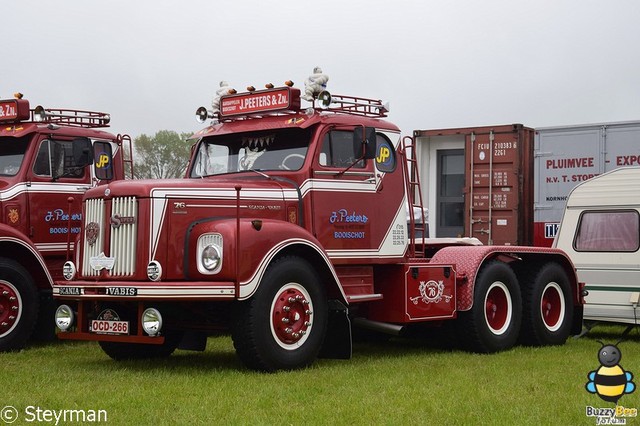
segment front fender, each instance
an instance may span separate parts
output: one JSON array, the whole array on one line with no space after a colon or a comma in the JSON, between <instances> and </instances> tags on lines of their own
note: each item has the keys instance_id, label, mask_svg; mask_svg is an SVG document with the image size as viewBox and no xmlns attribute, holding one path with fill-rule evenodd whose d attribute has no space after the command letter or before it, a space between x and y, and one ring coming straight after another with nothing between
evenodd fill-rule
<instances>
[{"instance_id":1,"label":"front fender","mask_svg":"<svg viewBox=\"0 0 640 426\"><path fill-rule=\"evenodd\" d=\"M53 280L42 256L30 239L22 233L4 224L0 224L0 256L8 257L14 259L24 266L31 274L37 286L42 289L51 289L53 284Z\"/></svg>"},{"instance_id":2,"label":"front fender","mask_svg":"<svg viewBox=\"0 0 640 426\"><path fill-rule=\"evenodd\" d=\"M305 258L315 267L322 280L327 286L327 293L332 298L340 300L346 304L346 297L338 283L338 278L333 266L318 240L305 229L292 223L271 219L240 219L239 227L235 218L225 218L197 224L190 231L190 235L187 239L188 248L184 261L190 265L185 265L189 278L226 280L238 282L238 293L236 297L240 300L248 299L254 294L263 276L271 262L280 256L291 254ZM194 262L195 256L187 253L194 253L198 236L208 232L220 233L223 238L223 265L221 271L214 276L203 276L198 272Z\"/></svg>"}]
</instances>

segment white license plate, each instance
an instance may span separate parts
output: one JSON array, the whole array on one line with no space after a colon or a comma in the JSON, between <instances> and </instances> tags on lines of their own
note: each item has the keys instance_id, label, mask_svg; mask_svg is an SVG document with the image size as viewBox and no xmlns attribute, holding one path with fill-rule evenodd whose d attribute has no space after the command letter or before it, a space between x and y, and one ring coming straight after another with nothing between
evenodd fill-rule
<instances>
[{"instance_id":1,"label":"white license plate","mask_svg":"<svg viewBox=\"0 0 640 426\"><path fill-rule=\"evenodd\" d=\"M90 331L94 333L101 334L129 335L129 321L121 321L99 320L92 320L91 323Z\"/></svg>"}]
</instances>

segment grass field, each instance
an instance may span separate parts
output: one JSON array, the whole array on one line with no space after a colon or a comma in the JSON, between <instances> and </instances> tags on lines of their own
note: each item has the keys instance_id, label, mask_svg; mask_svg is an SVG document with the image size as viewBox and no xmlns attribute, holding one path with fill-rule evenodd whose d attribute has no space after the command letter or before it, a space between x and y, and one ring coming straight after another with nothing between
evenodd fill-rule
<instances>
[{"instance_id":1,"label":"grass field","mask_svg":"<svg viewBox=\"0 0 640 426\"><path fill-rule=\"evenodd\" d=\"M236 424L319 425L523 424L596 425L596 419L585 415L586 407L614 407L584 389L588 373L599 368L597 339L617 343L623 327L599 327L582 339L570 339L565 346L540 348L519 347L499 354L481 355L437 347L423 339L393 339L384 343L356 343L352 360L319 360L310 368L300 371L265 374L246 370L236 358L230 337L211 337L204 353L178 351L170 358L159 361L114 362L104 355L96 343L58 343L30 347L20 352L0 354L0 409L5 406L15 406L19 417L15 424L35 424L37 410L105 410L109 424ZM640 384L640 330L636 329L619 347L622 352L621 366L635 374L634 383ZM619 405L640 409L640 390L621 398ZM628 418L626 424L640 424L640 418ZM55 424L55 417L50 417L48 424Z\"/></svg>"}]
</instances>

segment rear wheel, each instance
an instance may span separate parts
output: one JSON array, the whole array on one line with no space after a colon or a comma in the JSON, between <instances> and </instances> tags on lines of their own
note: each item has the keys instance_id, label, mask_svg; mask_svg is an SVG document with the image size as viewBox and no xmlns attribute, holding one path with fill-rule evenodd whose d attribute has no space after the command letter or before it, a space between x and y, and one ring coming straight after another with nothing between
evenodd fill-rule
<instances>
[{"instance_id":1,"label":"rear wheel","mask_svg":"<svg viewBox=\"0 0 640 426\"><path fill-rule=\"evenodd\" d=\"M523 343L533 345L557 345L565 343L570 333L573 314L573 305L571 301L571 291L567 275L561 266L556 263L546 263L537 273L527 274L529 278L525 282L523 298L523 317L521 339Z\"/></svg>"},{"instance_id":2,"label":"rear wheel","mask_svg":"<svg viewBox=\"0 0 640 426\"><path fill-rule=\"evenodd\" d=\"M27 341L32 334L36 323L39 306L39 300L37 290L30 274L23 266L10 259L0 258L0 351L18 350L24 347Z\"/></svg>"},{"instance_id":3,"label":"rear wheel","mask_svg":"<svg viewBox=\"0 0 640 426\"><path fill-rule=\"evenodd\" d=\"M328 309L325 293L311 265L303 259L295 257L285 257L276 261L268 268L262 281L254 296L240 305L232 335L235 348L240 359L250 368L263 371L290 370L307 366L316 358L323 342L327 324Z\"/></svg>"},{"instance_id":4,"label":"rear wheel","mask_svg":"<svg viewBox=\"0 0 640 426\"><path fill-rule=\"evenodd\" d=\"M494 352L507 349L513 346L517 339L521 321L521 294L517 279L511 268L503 262L491 261L482 267L476 279L474 291L474 303L470 311L461 312L457 322L461 343L472 351L484 353Z\"/></svg>"}]
</instances>

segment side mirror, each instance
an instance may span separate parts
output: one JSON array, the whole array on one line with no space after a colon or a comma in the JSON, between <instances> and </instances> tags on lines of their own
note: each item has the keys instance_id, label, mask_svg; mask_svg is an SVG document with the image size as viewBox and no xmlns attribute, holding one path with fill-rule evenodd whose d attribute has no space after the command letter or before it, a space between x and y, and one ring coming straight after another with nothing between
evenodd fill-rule
<instances>
[{"instance_id":1,"label":"side mirror","mask_svg":"<svg viewBox=\"0 0 640 426\"><path fill-rule=\"evenodd\" d=\"M372 127L356 127L354 130L353 144L354 152L355 158L372 159L376 157L376 130Z\"/></svg>"},{"instance_id":2,"label":"side mirror","mask_svg":"<svg viewBox=\"0 0 640 426\"><path fill-rule=\"evenodd\" d=\"M107 142L95 141L93 149L93 159L95 174L96 178L100 180L112 180L114 175L113 168L113 157L111 144Z\"/></svg>"},{"instance_id":3,"label":"side mirror","mask_svg":"<svg viewBox=\"0 0 640 426\"><path fill-rule=\"evenodd\" d=\"M74 164L72 165L75 167L83 167L87 165L92 164L93 160L93 151L92 147L91 142L88 138L81 137L75 138L72 142L72 151Z\"/></svg>"}]
</instances>

